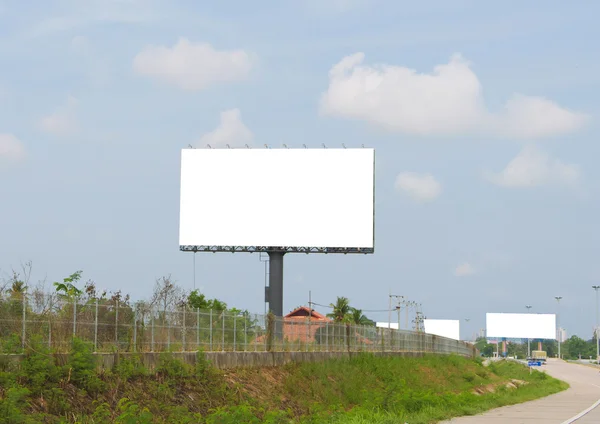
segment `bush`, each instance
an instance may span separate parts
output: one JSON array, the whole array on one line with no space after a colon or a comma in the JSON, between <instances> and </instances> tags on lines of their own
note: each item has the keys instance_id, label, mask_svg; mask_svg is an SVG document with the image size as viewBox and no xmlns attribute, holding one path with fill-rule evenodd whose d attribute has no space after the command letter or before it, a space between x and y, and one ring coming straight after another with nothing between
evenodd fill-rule
<instances>
[{"instance_id":1,"label":"bush","mask_svg":"<svg viewBox=\"0 0 600 424\"><path fill-rule=\"evenodd\" d=\"M91 394L96 394L100 392L104 389L104 385L98 376L96 370L96 359L93 353L93 344L85 342L78 338L74 338L68 364L67 365L70 369L70 378L76 386L84 389Z\"/></svg>"},{"instance_id":2,"label":"bush","mask_svg":"<svg viewBox=\"0 0 600 424\"><path fill-rule=\"evenodd\" d=\"M159 364L156 369L156 372L160 375L173 378L173 377L177 377L181 378L186 377L192 375L192 367L182 361L175 358L172 353L168 352L160 353Z\"/></svg>"},{"instance_id":3,"label":"bush","mask_svg":"<svg viewBox=\"0 0 600 424\"><path fill-rule=\"evenodd\" d=\"M40 336L32 336L29 343L26 348L25 357L21 364L21 370L20 374L26 384L34 394L41 394L47 388L49 388L60 380L63 374L63 369L57 366L53 355L45 343L43 343Z\"/></svg>"},{"instance_id":4,"label":"bush","mask_svg":"<svg viewBox=\"0 0 600 424\"><path fill-rule=\"evenodd\" d=\"M141 359L140 355L134 355L127 357L119 357L119 358L112 371L123 379L126 380L147 376L148 372Z\"/></svg>"}]
</instances>

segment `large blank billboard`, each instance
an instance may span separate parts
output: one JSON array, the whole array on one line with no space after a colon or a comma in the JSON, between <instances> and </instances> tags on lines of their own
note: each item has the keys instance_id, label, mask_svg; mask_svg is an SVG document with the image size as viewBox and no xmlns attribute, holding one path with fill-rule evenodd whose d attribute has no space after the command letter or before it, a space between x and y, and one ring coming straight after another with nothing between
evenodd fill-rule
<instances>
[{"instance_id":1,"label":"large blank billboard","mask_svg":"<svg viewBox=\"0 0 600 424\"><path fill-rule=\"evenodd\" d=\"M424 319L424 326L426 334L431 334L457 340L460 340L460 321L458 320L427 319Z\"/></svg>"},{"instance_id":2,"label":"large blank billboard","mask_svg":"<svg viewBox=\"0 0 600 424\"><path fill-rule=\"evenodd\" d=\"M373 249L374 245L374 148L345 149L208 149L182 149L181 161L180 223L179 242L182 246L298 247Z\"/></svg>"},{"instance_id":3,"label":"large blank billboard","mask_svg":"<svg viewBox=\"0 0 600 424\"><path fill-rule=\"evenodd\" d=\"M486 313L486 337L507 338L551 339L556 339L556 318L555 314L536 314L514 313Z\"/></svg>"}]
</instances>

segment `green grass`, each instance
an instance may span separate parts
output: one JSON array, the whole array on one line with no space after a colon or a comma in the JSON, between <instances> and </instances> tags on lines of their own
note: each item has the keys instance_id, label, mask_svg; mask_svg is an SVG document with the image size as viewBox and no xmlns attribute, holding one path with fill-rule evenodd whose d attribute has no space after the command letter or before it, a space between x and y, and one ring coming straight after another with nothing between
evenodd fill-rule
<instances>
[{"instance_id":1,"label":"green grass","mask_svg":"<svg viewBox=\"0 0 600 424\"><path fill-rule=\"evenodd\" d=\"M349 360L333 360L317 363L297 363L275 368L229 370L225 372L213 369L200 355L196 367L184 364L168 354L162 355L157 368L151 372L136 358L120 361L114 369L98 374L95 370L91 347L79 341L74 342L68 364L58 366L43 345L29 346L26 360L19 365L0 364L0 422L15 423L79 423L86 424L110 422L121 423L202 423L211 424L244 423L336 423L430 423L459 415L475 414L488 409L538 398L565 389L567 385L537 371L530 375L527 368L516 363L504 361L484 367L480 361L454 356L428 356L421 358L377 357L371 354L358 355ZM527 382L515 389L504 387L512 378Z\"/></svg>"}]
</instances>

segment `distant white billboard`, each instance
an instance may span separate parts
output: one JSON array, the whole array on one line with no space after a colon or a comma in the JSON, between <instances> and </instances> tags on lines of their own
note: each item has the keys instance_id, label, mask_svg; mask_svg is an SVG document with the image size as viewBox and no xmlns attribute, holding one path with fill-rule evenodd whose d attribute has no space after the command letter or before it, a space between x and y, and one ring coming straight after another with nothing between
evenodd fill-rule
<instances>
[{"instance_id":1,"label":"distant white billboard","mask_svg":"<svg viewBox=\"0 0 600 424\"><path fill-rule=\"evenodd\" d=\"M398 329L398 323L379 322L377 322L376 325L376 327L383 328Z\"/></svg>"},{"instance_id":2,"label":"distant white billboard","mask_svg":"<svg viewBox=\"0 0 600 424\"><path fill-rule=\"evenodd\" d=\"M458 320L427 319L424 319L424 326L426 334L431 334L457 340L460 340L460 321Z\"/></svg>"},{"instance_id":3,"label":"distant white billboard","mask_svg":"<svg viewBox=\"0 0 600 424\"><path fill-rule=\"evenodd\" d=\"M180 220L179 246L216 246L218 251L223 246L247 247L348 248L374 250L374 148L340 149L327 148L317 149L208 149L183 149L181 157Z\"/></svg>"},{"instance_id":4,"label":"distant white billboard","mask_svg":"<svg viewBox=\"0 0 600 424\"><path fill-rule=\"evenodd\" d=\"M486 336L497 338L518 338L541 339L556 339L557 334L556 329L556 314L536 314L514 313L486 313Z\"/></svg>"}]
</instances>

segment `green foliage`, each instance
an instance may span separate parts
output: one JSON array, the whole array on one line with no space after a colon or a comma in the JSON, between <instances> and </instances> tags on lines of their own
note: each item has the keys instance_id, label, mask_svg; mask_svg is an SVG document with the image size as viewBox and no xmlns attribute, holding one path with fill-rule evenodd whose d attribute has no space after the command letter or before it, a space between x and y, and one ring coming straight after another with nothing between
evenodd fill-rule
<instances>
[{"instance_id":1,"label":"green foliage","mask_svg":"<svg viewBox=\"0 0 600 424\"><path fill-rule=\"evenodd\" d=\"M91 394L98 393L104 389L104 385L102 381L98 376L96 372L97 363L96 358L93 354L93 345L78 338L74 338L72 344L72 348L67 366L70 368L70 380L77 386L86 390Z\"/></svg>"},{"instance_id":2,"label":"green foliage","mask_svg":"<svg viewBox=\"0 0 600 424\"><path fill-rule=\"evenodd\" d=\"M0 349L2 353L13 354L22 353L23 349L22 348L22 343L20 335L16 333L12 333L9 337L5 338L0 345Z\"/></svg>"},{"instance_id":3,"label":"green foliage","mask_svg":"<svg viewBox=\"0 0 600 424\"><path fill-rule=\"evenodd\" d=\"M129 355L125 356L120 356L112 371L119 376L122 380L129 380L146 376L149 374L141 359L141 355Z\"/></svg>"},{"instance_id":4,"label":"green foliage","mask_svg":"<svg viewBox=\"0 0 600 424\"><path fill-rule=\"evenodd\" d=\"M58 294L63 297L70 298L81 295L82 291L73 284L79 281L81 277L82 271L77 271L69 276L64 278L62 283L54 282L55 289Z\"/></svg>"},{"instance_id":5,"label":"green foliage","mask_svg":"<svg viewBox=\"0 0 600 424\"><path fill-rule=\"evenodd\" d=\"M21 363L21 374L27 386L31 389L34 394L41 394L45 387L58 383L63 374L63 369L57 366L53 355L48 347L42 340L40 336L34 335L29 340L29 344L26 346L25 357Z\"/></svg>"},{"instance_id":6,"label":"green foliage","mask_svg":"<svg viewBox=\"0 0 600 424\"><path fill-rule=\"evenodd\" d=\"M22 411L28 406L27 398L30 392L27 388L21 387L12 387L7 389L4 395L0 400L0 422L8 424L27 424L36 422L28 414Z\"/></svg>"},{"instance_id":7,"label":"green foliage","mask_svg":"<svg viewBox=\"0 0 600 424\"><path fill-rule=\"evenodd\" d=\"M192 367L182 361L175 358L171 352L164 352L160 354L158 367L156 367L156 372L160 375L167 377L174 378L181 378L188 377L192 375Z\"/></svg>"},{"instance_id":8,"label":"green foliage","mask_svg":"<svg viewBox=\"0 0 600 424\"><path fill-rule=\"evenodd\" d=\"M227 310L227 304L217 299L207 299L205 295L199 292L199 290L194 290L189 293L187 299L187 303L190 308L194 309L209 310L211 309L217 312L221 312Z\"/></svg>"},{"instance_id":9,"label":"green foliage","mask_svg":"<svg viewBox=\"0 0 600 424\"><path fill-rule=\"evenodd\" d=\"M122 398L118 403L118 407L121 413L114 422L117 424L151 424L153 421L153 416L151 412L146 408L141 408L140 406L126 398Z\"/></svg>"},{"instance_id":10,"label":"green foliage","mask_svg":"<svg viewBox=\"0 0 600 424\"><path fill-rule=\"evenodd\" d=\"M241 404L241 405L221 407L216 409L212 414L207 417L206 424L236 424L240 423L255 424L259 424L262 422L256 415L256 409L250 405L246 404Z\"/></svg>"},{"instance_id":11,"label":"green foliage","mask_svg":"<svg viewBox=\"0 0 600 424\"><path fill-rule=\"evenodd\" d=\"M335 304L330 304L333 310L333 312L326 315L331 318L337 322L345 322L349 320L350 306L348 298L344 297L337 297Z\"/></svg>"}]
</instances>

